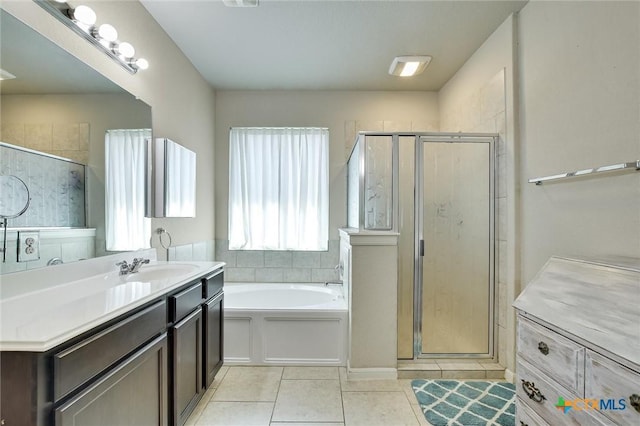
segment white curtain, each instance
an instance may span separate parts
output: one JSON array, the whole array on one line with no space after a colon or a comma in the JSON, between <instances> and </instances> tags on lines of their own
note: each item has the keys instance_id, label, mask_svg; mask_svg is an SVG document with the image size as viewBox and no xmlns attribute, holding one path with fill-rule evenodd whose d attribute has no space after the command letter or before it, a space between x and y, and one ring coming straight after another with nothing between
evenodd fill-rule
<instances>
[{"instance_id":1,"label":"white curtain","mask_svg":"<svg viewBox=\"0 0 640 426\"><path fill-rule=\"evenodd\" d=\"M106 249L110 251L124 251L150 247L151 225L150 219L145 217L145 196L146 184L145 177L146 169L145 164L146 140L151 138L151 129L119 129L117 130L108 130L105 137L105 195Z\"/></svg>"},{"instance_id":2,"label":"white curtain","mask_svg":"<svg viewBox=\"0 0 640 426\"><path fill-rule=\"evenodd\" d=\"M232 128L230 132L229 203L229 248L252 250L328 250L328 128Z\"/></svg>"}]
</instances>

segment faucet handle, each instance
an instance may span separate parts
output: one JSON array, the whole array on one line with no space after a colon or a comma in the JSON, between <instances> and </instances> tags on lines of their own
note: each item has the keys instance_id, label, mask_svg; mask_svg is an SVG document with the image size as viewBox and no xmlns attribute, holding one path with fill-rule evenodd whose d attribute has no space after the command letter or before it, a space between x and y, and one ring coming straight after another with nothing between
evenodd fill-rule
<instances>
[{"instance_id":1,"label":"faucet handle","mask_svg":"<svg viewBox=\"0 0 640 426\"><path fill-rule=\"evenodd\" d=\"M116 266L120 266L121 268L127 266L128 268L128 264L126 260L124 260L115 264Z\"/></svg>"}]
</instances>

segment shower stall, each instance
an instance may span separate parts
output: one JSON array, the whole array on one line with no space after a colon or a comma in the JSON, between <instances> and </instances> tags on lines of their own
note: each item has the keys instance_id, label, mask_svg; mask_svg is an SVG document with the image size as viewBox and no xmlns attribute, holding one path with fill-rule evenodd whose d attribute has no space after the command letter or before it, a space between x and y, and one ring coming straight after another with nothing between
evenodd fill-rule
<instances>
[{"instance_id":1,"label":"shower stall","mask_svg":"<svg viewBox=\"0 0 640 426\"><path fill-rule=\"evenodd\" d=\"M495 146L498 134L434 133L396 133L360 132L348 161L348 227L365 230L398 232L398 359L436 358L490 358L494 356L495 299L494 276L494 192Z\"/></svg>"}]
</instances>

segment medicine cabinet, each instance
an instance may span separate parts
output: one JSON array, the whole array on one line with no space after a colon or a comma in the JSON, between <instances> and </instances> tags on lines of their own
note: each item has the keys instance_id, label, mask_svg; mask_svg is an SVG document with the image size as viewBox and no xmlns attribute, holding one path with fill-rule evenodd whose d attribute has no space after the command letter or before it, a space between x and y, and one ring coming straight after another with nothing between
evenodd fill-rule
<instances>
[{"instance_id":1,"label":"medicine cabinet","mask_svg":"<svg viewBox=\"0 0 640 426\"><path fill-rule=\"evenodd\" d=\"M147 151L148 155L147 162L148 167L147 174L148 178L146 212L146 217L195 217L196 209L196 153L167 138L157 138L148 142Z\"/></svg>"}]
</instances>

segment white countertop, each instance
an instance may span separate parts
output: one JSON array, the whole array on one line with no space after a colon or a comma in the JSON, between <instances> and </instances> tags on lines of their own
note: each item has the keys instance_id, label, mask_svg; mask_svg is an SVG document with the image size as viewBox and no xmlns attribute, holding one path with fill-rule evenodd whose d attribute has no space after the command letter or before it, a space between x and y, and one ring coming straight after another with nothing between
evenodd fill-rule
<instances>
[{"instance_id":1,"label":"white countertop","mask_svg":"<svg viewBox=\"0 0 640 426\"><path fill-rule=\"evenodd\" d=\"M9 277L3 277L2 286L7 281L10 288L3 292L0 301L0 351L21 351L44 352L93 328L157 298L197 278L224 267L224 262L177 262L153 261L140 267L140 274L119 275L117 270L97 273L80 277L76 275L70 281L47 286L27 282L29 278L28 272L22 273L20 281L25 280L23 287L26 291L16 291L17 282L10 282ZM170 278L161 277L162 271L175 266L178 272ZM48 269L54 276L56 270ZM161 273L149 274L150 270Z\"/></svg>"}]
</instances>

